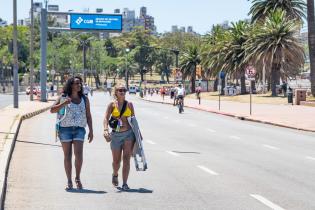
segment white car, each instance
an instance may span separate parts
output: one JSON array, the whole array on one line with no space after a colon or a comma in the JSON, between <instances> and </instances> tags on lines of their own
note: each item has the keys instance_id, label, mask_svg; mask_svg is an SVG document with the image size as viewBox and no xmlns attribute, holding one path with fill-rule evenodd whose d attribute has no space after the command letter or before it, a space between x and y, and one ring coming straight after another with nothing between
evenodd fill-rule
<instances>
[{"instance_id":1,"label":"white car","mask_svg":"<svg viewBox=\"0 0 315 210\"><path fill-rule=\"evenodd\" d=\"M129 94L136 94L137 91L135 86L130 86L129 89Z\"/></svg>"}]
</instances>

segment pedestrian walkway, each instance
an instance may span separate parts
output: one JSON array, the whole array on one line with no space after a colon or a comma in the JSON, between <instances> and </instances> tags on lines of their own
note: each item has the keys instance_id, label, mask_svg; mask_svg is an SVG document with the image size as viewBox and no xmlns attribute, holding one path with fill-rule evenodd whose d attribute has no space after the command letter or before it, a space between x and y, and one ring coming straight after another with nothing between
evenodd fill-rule
<instances>
[{"instance_id":1,"label":"pedestrian walkway","mask_svg":"<svg viewBox=\"0 0 315 210\"><path fill-rule=\"evenodd\" d=\"M292 106L291 104L285 105L256 104L252 104L252 115L250 115L250 103L244 103L228 101L220 101L220 111L219 108L219 101L207 100L201 100L200 106L197 99L185 98L185 107L187 107L205 111L239 118L239 119L253 121L258 122L290 128L307 131L315 132L315 118L311 116L313 116L315 112L315 107L298 106L296 105ZM143 99L148 101L169 104L173 104L173 100L170 99L170 97L165 97L163 101L162 96L154 94L153 96L148 95Z\"/></svg>"},{"instance_id":2,"label":"pedestrian walkway","mask_svg":"<svg viewBox=\"0 0 315 210\"><path fill-rule=\"evenodd\" d=\"M22 120L29 118L47 110L51 106L53 102L47 102L45 103L37 101L23 101L19 103L19 109L13 108L13 104L4 108L0 109L0 126L1 124L0 131L0 191L1 203L4 192L7 168L14 143L14 138L15 138Z\"/></svg>"}]
</instances>

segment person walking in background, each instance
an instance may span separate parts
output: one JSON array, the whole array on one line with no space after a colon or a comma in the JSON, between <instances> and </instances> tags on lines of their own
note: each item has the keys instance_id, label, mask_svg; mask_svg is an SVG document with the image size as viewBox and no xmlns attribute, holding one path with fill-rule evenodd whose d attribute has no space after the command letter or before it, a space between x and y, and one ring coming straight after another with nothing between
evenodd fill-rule
<instances>
[{"instance_id":1,"label":"person walking in background","mask_svg":"<svg viewBox=\"0 0 315 210\"><path fill-rule=\"evenodd\" d=\"M130 169L130 160L132 153L133 148L135 141L135 136L128 122L128 118L135 115L133 104L130 102L126 101L125 97L127 90L125 84L121 83L115 86L114 91L114 101L109 104L106 111L104 121L104 136L107 142L110 142L111 146L113 160L112 165L113 169L112 178L112 183L116 188L119 184L118 177L118 172L120 167L121 159L123 160L122 177L123 180L122 189L128 191L129 187L127 183ZM110 134L108 126L110 126L112 130Z\"/></svg>"},{"instance_id":2,"label":"person walking in background","mask_svg":"<svg viewBox=\"0 0 315 210\"><path fill-rule=\"evenodd\" d=\"M72 176L72 145L74 150L75 160L75 181L77 189L81 189L83 188L80 177L83 160L83 145L85 137L86 132L85 128L87 123L89 130L88 139L90 144L93 139L93 133L92 120L90 108L90 103L88 98L83 94L82 83L82 79L76 76L68 79L66 83L63 91L63 95L57 99L54 105L50 109L51 113L61 114L60 111L63 111L64 116L60 122L59 129L59 138L62 145L63 150L64 154L64 166L67 178L67 184L65 189L69 190L73 189Z\"/></svg>"},{"instance_id":3,"label":"person walking in background","mask_svg":"<svg viewBox=\"0 0 315 210\"><path fill-rule=\"evenodd\" d=\"M91 90L87 83L85 83L83 87L83 94L87 97L88 97L88 93L89 94Z\"/></svg>"}]
</instances>

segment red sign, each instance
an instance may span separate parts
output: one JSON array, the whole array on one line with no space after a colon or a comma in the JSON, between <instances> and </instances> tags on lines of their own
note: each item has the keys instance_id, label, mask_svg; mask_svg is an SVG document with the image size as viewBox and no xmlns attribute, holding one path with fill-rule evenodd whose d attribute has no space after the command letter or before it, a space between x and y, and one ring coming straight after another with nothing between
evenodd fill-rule
<instances>
[{"instance_id":1,"label":"red sign","mask_svg":"<svg viewBox=\"0 0 315 210\"><path fill-rule=\"evenodd\" d=\"M254 66L250 66L246 67L246 75L249 77L254 77L256 74L256 70Z\"/></svg>"}]
</instances>

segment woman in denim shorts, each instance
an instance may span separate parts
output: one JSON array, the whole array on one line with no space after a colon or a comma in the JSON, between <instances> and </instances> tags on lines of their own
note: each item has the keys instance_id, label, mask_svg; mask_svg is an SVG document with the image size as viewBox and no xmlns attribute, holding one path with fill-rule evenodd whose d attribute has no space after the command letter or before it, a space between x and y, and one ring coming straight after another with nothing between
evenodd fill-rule
<instances>
[{"instance_id":1,"label":"woman in denim shorts","mask_svg":"<svg viewBox=\"0 0 315 210\"><path fill-rule=\"evenodd\" d=\"M124 84L117 84L114 89L114 101L108 105L104 120L104 136L107 141L111 143L111 146L113 161L112 165L113 169L112 180L112 184L116 187L119 185L118 180L118 173L120 166L121 159L123 159L122 177L123 181L122 188L124 190L129 190L127 183L129 173L130 169L130 159L132 154L133 146L135 142L135 137L133 132L128 122L127 118L135 115L134 109L132 103L125 100L125 96L127 90ZM118 125L114 128L113 128L111 133L109 133L108 126L110 117L112 117L118 121ZM125 102L125 111L122 113L120 113Z\"/></svg>"},{"instance_id":2,"label":"woman in denim shorts","mask_svg":"<svg viewBox=\"0 0 315 210\"><path fill-rule=\"evenodd\" d=\"M64 88L63 96L59 97L51 109L51 113L60 113L60 110L65 109L65 115L60 123L59 132L59 138L62 145L63 150L64 154L64 165L66 174L68 181L66 186L66 190L70 190L73 188L72 179L72 144L75 156L75 172L76 170L75 182L78 189L82 189L82 184L80 179L80 175L82 166L83 158L83 144L85 137L86 132L85 128L88 123L89 130L88 139L90 144L92 142L93 138L92 117L91 119L90 104L88 98L84 96L82 88L82 79L77 76L68 79Z\"/></svg>"}]
</instances>

